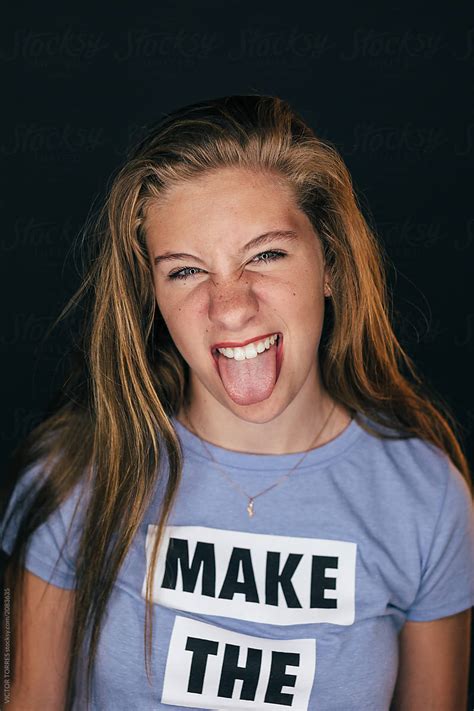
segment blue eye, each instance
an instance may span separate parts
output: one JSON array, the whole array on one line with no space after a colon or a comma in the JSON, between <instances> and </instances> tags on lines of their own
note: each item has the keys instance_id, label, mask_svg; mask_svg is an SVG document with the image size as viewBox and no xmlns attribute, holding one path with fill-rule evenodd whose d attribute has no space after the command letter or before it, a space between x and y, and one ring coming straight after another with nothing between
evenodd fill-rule
<instances>
[{"instance_id":1,"label":"blue eye","mask_svg":"<svg viewBox=\"0 0 474 711\"><path fill-rule=\"evenodd\" d=\"M266 254L273 255L270 259L266 258L262 260L265 262L273 261L275 260L286 256L286 253L279 251L267 251L261 253L254 258L256 258Z\"/></svg>"},{"instance_id":2,"label":"blue eye","mask_svg":"<svg viewBox=\"0 0 474 711\"><path fill-rule=\"evenodd\" d=\"M182 272L186 272L187 270L191 270L193 269L197 271L198 271L197 268L193 267L186 267L176 272L169 274L168 278L171 279L187 279L189 275L185 274L182 274ZM194 274L193 274L189 276L194 276Z\"/></svg>"},{"instance_id":3,"label":"blue eye","mask_svg":"<svg viewBox=\"0 0 474 711\"><path fill-rule=\"evenodd\" d=\"M265 257L261 260L265 263L271 262L283 257L287 256L285 252L283 252L276 250L272 250L270 251L263 252L258 255L256 255L255 260L259 257ZM184 273L193 270L195 272L202 271L195 267L186 267L179 270L168 275L168 278L173 280L176 279L181 279L185 280L190 277L194 277L196 274L186 274ZM263 255L274 255L269 258Z\"/></svg>"}]
</instances>

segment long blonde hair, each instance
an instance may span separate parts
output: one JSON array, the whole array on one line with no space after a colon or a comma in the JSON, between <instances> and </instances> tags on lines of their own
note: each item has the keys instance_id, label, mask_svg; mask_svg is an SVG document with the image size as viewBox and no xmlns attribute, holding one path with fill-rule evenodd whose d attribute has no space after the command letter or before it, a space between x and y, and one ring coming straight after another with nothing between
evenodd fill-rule
<instances>
[{"instance_id":1,"label":"long blonde hair","mask_svg":"<svg viewBox=\"0 0 474 711\"><path fill-rule=\"evenodd\" d=\"M167 476L157 523L158 531L148 578L144 638L145 665L149 679L152 649L152 618L151 587L159 544L179 487L183 462L180 443L170 419L187 399L189 368L175 346L156 305L151 266L145 240L144 222L148 205L161 198L170 186L219 167L239 166L282 176L293 189L298 206L307 214L322 245L325 260L331 271L332 298L328 302L318 357L324 386L331 396L356 414L362 413L376 423L393 428L399 437L419 437L443 450L466 479L472 494L472 484L453 416L437 395L429 394L413 364L400 345L391 326L383 254L375 236L361 213L347 168L334 146L318 138L286 102L270 96L230 96L185 107L161 120L130 153L113 180L97 220L91 225L92 247L86 258L88 268L82 283L54 325L84 304L80 339L56 410L34 429L16 453L15 467L19 477L31 463L40 461L48 477L24 513L9 566L15 591L21 590L25 548L35 529L66 499L77 482L86 482L90 493L77 554L75 604L66 708L72 707L76 661L90 629L87 675L88 697L102 619L116 576L153 496L158 476ZM165 474L158 474L165 452L169 463ZM360 423L377 437L380 430Z\"/></svg>"}]
</instances>

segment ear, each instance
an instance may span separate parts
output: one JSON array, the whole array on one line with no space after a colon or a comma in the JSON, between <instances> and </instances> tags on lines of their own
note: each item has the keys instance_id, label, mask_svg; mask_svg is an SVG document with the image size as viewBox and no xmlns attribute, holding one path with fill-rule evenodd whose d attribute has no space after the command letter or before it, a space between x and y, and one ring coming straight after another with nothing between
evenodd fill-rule
<instances>
[{"instance_id":1,"label":"ear","mask_svg":"<svg viewBox=\"0 0 474 711\"><path fill-rule=\"evenodd\" d=\"M329 297L332 295L331 286L330 270L326 267L324 271L323 278L323 282L324 288L323 286L324 295L325 297Z\"/></svg>"}]
</instances>

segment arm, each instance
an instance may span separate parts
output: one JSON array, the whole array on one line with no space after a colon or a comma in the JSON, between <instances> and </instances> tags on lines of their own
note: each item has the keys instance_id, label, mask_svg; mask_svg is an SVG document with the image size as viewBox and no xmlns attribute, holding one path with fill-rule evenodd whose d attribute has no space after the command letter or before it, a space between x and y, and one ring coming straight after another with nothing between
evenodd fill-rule
<instances>
[{"instance_id":1,"label":"arm","mask_svg":"<svg viewBox=\"0 0 474 711\"><path fill-rule=\"evenodd\" d=\"M62 589L46 582L25 569L23 606L19 609L19 602L14 600L15 605L12 611L12 642L11 647L14 676L11 688L10 701L7 707L9 711L33 711L41 708L50 711L60 711L64 710L68 667L70 638L74 597L74 590ZM18 645L18 632L22 637L22 645ZM4 584L9 585L7 576Z\"/></svg>"},{"instance_id":2,"label":"arm","mask_svg":"<svg viewBox=\"0 0 474 711\"><path fill-rule=\"evenodd\" d=\"M407 621L399 634L399 664L398 675L391 707L391 711L418 711L422 708L426 711L465 711L467 704L467 697L470 645L471 608L457 614L431 621L423 622Z\"/></svg>"}]
</instances>

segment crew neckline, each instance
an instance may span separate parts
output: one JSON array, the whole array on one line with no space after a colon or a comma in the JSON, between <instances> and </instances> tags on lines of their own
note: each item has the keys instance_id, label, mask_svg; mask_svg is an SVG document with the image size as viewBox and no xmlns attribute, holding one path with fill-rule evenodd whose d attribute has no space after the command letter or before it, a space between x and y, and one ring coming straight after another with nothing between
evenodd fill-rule
<instances>
[{"instance_id":1,"label":"crew neckline","mask_svg":"<svg viewBox=\"0 0 474 711\"><path fill-rule=\"evenodd\" d=\"M173 415L171 420L182 444L184 453L207 462L213 462L207 451L209 449L216 462L230 468L261 471L266 470L272 471L289 469L302 458L303 452L276 454L262 454L243 452L228 449L206 441L206 450L202 444L201 439L178 421ZM354 417L344 430L333 439L322 445L308 451L298 469L305 469L327 464L329 460L339 456L355 443L364 430Z\"/></svg>"}]
</instances>

